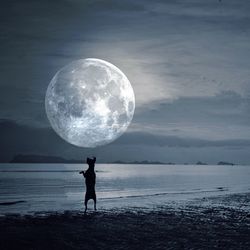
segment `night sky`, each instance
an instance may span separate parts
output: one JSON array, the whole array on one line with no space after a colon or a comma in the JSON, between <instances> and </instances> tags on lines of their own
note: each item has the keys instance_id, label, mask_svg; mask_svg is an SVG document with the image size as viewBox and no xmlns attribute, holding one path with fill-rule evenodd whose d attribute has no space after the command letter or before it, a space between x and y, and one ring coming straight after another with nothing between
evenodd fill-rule
<instances>
[{"instance_id":1,"label":"night sky","mask_svg":"<svg viewBox=\"0 0 250 250\"><path fill-rule=\"evenodd\" d=\"M250 5L250 0L140 0L134 1L96 0L9 0L1 3L0 14L0 153L0 162L9 161L17 154L29 154L50 155L70 158L81 159L88 155L95 154L100 162L146 160L182 163L202 161L213 163L224 161L246 164L250 164ZM84 149L73 146L59 138L51 128L45 112L44 101L47 87L51 79L59 69L74 60L91 57L103 59L114 64L124 72L133 86L136 98L136 108L134 118L127 132L114 143L94 149Z\"/></svg>"}]
</instances>

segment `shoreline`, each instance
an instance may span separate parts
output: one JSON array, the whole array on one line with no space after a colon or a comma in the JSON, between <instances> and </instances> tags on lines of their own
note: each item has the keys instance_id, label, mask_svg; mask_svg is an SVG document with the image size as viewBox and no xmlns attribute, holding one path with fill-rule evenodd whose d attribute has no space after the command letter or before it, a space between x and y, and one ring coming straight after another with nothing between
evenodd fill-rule
<instances>
[{"instance_id":1,"label":"shoreline","mask_svg":"<svg viewBox=\"0 0 250 250\"><path fill-rule=\"evenodd\" d=\"M250 249L250 215L249 211L250 203L250 193L238 194L216 196L203 199L196 199L180 207L164 205L154 209L136 208L131 207L122 209L101 210L96 212L91 211L85 215L82 211L46 212L36 213L33 215L17 215L19 214L6 215L0 218L0 232L1 236L0 245L0 249L118 249Z\"/></svg>"}]
</instances>

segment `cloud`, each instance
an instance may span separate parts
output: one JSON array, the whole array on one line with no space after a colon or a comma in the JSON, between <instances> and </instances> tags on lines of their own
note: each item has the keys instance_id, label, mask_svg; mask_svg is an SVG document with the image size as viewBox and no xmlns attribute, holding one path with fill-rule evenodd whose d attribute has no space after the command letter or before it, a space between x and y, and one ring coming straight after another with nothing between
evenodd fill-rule
<instances>
[{"instance_id":1,"label":"cloud","mask_svg":"<svg viewBox=\"0 0 250 250\"><path fill-rule=\"evenodd\" d=\"M1 120L0 125L0 135L1 139L0 144L0 161L3 162L10 161L15 155L22 154L29 154L48 155L64 157L69 159L73 158L78 159L82 159L87 156L92 155L97 155L100 161L108 162L119 159L132 161L140 159L141 160L146 159L150 160L154 159L162 160L173 159L178 160L177 154L186 149L189 155L185 158L195 162L199 157L198 153L202 148L206 149L207 154L217 148L217 158L222 152L226 156L225 151L230 150L230 152L237 155L242 154L244 155L242 162L244 162L246 157L245 153L246 149L250 148L250 139L226 140L205 140L194 138L183 138L175 136L153 135L149 133L135 132L126 133L117 140L109 145L93 149L89 149L76 147L64 141L50 128L33 128L28 126L22 125L6 120ZM167 159L162 151L169 151L174 153L175 157L171 156ZM148 154L148 152L152 152L152 154Z\"/></svg>"},{"instance_id":2,"label":"cloud","mask_svg":"<svg viewBox=\"0 0 250 250\"><path fill-rule=\"evenodd\" d=\"M126 74L132 83L136 93L137 106L145 105L158 100L173 100L184 96L210 96L224 90L231 90L244 95L249 88L249 62L247 52L249 48L249 37L244 28L250 22L245 15L250 6L247 2L237 3L230 1L226 3L195 1L187 3L180 1L157 1L153 3L149 1L127 1L123 2L115 1L45 1L41 3L36 1L25 1L21 4L15 0L3 13L4 21L2 25L1 66L6 67L0 83L8 85L8 92L21 81L23 89L31 91L37 98L41 99L48 83L55 72L63 66L73 60L86 57L99 57L112 62L121 68ZM10 21L9 16L16 15L16 20ZM13 71L19 76L17 81L13 76ZM203 13L209 13L208 17L204 17ZM237 21L232 17L237 17Z\"/></svg>"},{"instance_id":3,"label":"cloud","mask_svg":"<svg viewBox=\"0 0 250 250\"><path fill-rule=\"evenodd\" d=\"M250 99L231 91L225 91L214 96L204 97L183 97L171 102L156 102L148 106L142 107L137 109L130 131L143 132L159 135L177 136L184 138L189 137L207 140L250 139L250 115L249 111L250 107Z\"/></svg>"},{"instance_id":4,"label":"cloud","mask_svg":"<svg viewBox=\"0 0 250 250\"><path fill-rule=\"evenodd\" d=\"M147 145L165 147L165 146L170 147L226 147L250 147L250 139L219 140L214 141L212 140L205 140L194 138L181 138L176 136L172 136L156 135L138 132L131 132L119 138L116 143L118 144L141 145Z\"/></svg>"},{"instance_id":5,"label":"cloud","mask_svg":"<svg viewBox=\"0 0 250 250\"><path fill-rule=\"evenodd\" d=\"M136 98L136 112L129 132L136 133L141 141L140 133L150 134L157 136L162 136L168 140L185 145L189 141L178 141L183 139L192 138L189 142L195 144L192 140L211 141L228 141L228 143L239 143L249 139L250 131L249 120L250 109L249 100L250 92L249 55L250 47L249 18L250 2L246 0L239 1L229 0L220 2L199 0L189 1L151 1L147 0L129 1L102 0L90 1L70 0L56 1L15 0L5 2L0 10L1 19L0 50L0 118L14 121L18 124L28 125L35 134L47 130L49 126L44 107L45 92L50 81L56 72L62 67L74 60L87 57L101 58L115 64L127 75L133 86ZM28 142L23 137L16 143L20 146L17 151ZM39 145L43 144L42 151L46 149L46 142L41 138ZM15 147L14 138L10 147ZM156 149L153 154L158 155ZM159 149L157 143L153 144Z\"/></svg>"}]
</instances>

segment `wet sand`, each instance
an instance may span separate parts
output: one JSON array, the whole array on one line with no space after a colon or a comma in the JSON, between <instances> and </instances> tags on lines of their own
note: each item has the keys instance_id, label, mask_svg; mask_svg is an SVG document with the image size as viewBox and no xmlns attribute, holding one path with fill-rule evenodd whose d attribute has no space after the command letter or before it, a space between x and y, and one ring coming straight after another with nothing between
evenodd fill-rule
<instances>
[{"instance_id":1,"label":"wet sand","mask_svg":"<svg viewBox=\"0 0 250 250\"><path fill-rule=\"evenodd\" d=\"M85 215L80 211L66 211L63 213L37 213L31 216L24 216L12 214L0 218L0 232L1 236L0 245L0 249L89 249L112 249L116 250L121 249L216 249L250 249L250 193L242 194L222 196L194 200L178 206L174 205L158 207L154 209L136 208L132 208L104 211L90 212Z\"/></svg>"}]
</instances>

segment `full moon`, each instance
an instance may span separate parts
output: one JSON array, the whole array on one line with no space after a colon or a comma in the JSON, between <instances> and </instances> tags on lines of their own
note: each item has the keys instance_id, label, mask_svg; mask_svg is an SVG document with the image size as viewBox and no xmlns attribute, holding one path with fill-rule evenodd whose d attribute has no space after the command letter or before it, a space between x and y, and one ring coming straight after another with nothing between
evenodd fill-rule
<instances>
[{"instance_id":1,"label":"full moon","mask_svg":"<svg viewBox=\"0 0 250 250\"><path fill-rule=\"evenodd\" d=\"M112 64L103 60L92 58L85 59L74 61L57 72L51 81L47 89L45 100L45 106L47 115L52 127L59 136L71 144L81 147L89 147L91 148L107 144L115 140L125 132L133 117L135 106L135 99L133 89L128 79L122 71Z\"/></svg>"}]
</instances>

